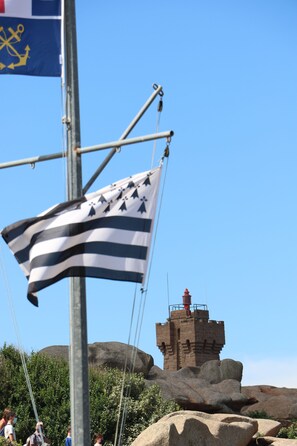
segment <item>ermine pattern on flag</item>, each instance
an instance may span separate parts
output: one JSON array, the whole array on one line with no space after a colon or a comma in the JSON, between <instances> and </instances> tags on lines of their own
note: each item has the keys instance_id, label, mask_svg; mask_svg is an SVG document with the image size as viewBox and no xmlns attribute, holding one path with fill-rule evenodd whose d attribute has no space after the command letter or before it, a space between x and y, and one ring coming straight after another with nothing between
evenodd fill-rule
<instances>
[{"instance_id":1,"label":"ermine pattern on flag","mask_svg":"<svg viewBox=\"0 0 297 446\"><path fill-rule=\"evenodd\" d=\"M147 264L161 172L161 166L150 171L144 172L122 180L79 199L57 205L36 217L20 221L3 229L1 234L15 256L28 280L28 297L31 302L38 305L35 293L65 277L75 276L86 277L93 277L142 283L144 282Z\"/></svg>"}]
</instances>

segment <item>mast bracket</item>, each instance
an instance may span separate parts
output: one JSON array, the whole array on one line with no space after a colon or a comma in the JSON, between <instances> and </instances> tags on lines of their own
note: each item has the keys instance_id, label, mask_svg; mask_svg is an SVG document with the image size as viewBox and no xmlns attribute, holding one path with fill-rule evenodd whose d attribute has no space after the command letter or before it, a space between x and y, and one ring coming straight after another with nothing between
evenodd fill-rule
<instances>
[{"instance_id":1,"label":"mast bracket","mask_svg":"<svg viewBox=\"0 0 297 446\"><path fill-rule=\"evenodd\" d=\"M63 116L62 119L62 124L66 125L69 130L70 127L71 119L69 117L65 116Z\"/></svg>"},{"instance_id":2,"label":"mast bracket","mask_svg":"<svg viewBox=\"0 0 297 446\"><path fill-rule=\"evenodd\" d=\"M164 92L162 88L161 88L159 92L158 93L160 97L163 97L164 96ZM156 90L161 87L157 84L155 82L153 85L154 90Z\"/></svg>"}]
</instances>

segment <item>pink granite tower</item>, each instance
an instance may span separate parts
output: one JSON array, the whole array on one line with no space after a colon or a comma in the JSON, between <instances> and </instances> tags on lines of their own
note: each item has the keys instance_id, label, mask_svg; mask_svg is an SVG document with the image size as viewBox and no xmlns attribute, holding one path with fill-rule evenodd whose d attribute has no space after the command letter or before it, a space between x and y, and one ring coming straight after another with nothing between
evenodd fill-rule
<instances>
[{"instance_id":1,"label":"pink granite tower","mask_svg":"<svg viewBox=\"0 0 297 446\"><path fill-rule=\"evenodd\" d=\"M190 292L185 288L182 304L169 305L169 317L165 323L156 323L156 329L157 345L164 356L164 370L176 371L181 368L191 366L199 366L207 361L215 359L220 359L219 355L225 343L225 338L224 321L209 320L209 312L206 305L202 304L196 304L192 305Z\"/></svg>"}]
</instances>

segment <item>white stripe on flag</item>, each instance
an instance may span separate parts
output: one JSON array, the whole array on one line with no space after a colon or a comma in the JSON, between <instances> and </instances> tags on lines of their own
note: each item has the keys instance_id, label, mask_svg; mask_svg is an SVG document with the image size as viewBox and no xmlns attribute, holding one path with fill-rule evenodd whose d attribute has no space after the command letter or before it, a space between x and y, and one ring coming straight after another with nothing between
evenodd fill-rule
<instances>
[{"instance_id":1,"label":"white stripe on flag","mask_svg":"<svg viewBox=\"0 0 297 446\"><path fill-rule=\"evenodd\" d=\"M77 266L78 267L83 265L86 269L88 267L103 268L113 270L137 272L144 274L146 261L132 259L102 256L95 254L82 254L84 255L73 256L66 261L54 266L50 268L46 267L34 268L30 275L29 284L43 280L48 280L53 278L68 268Z\"/></svg>"},{"instance_id":2,"label":"white stripe on flag","mask_svg":"<svg viewBox=\"0 0 297 446\"><path fill-rule=\"evenodd\" d=\"M113 243L126 244L132 245L147 246L148 243L149 233L141 233L139 232L119 230L115 231L109 228L105 228L86 232L81 235L60 238L54 241L50 240L36 244L31 248L30 257L30 262L36 257L45 253L53 253L59 251L63 251L82 243L96 242L99 240L109 241Z\"/></svg>"},{"instance_id":3,"label":"white stripe on flag","mask_svg":"<svg viewBox=\"0 0 297 446\"><path fill-rule=\"evenodd\" d=\"M34 218L20 221L3 229L2 236L12 251L29 281L28 298L37 306L37 299L31 295L65 277L74 276L94 277L143 283L147 267L149 250L153 227L161 172L161 166L151 171L144 172L117 182L85 197L58 205Z\"/></svg>"},{"instance_id":4,"label":"white stripe on flag","mask_svg":"<svg viewBox=\"0 0 297 446\"><path fill-rule=\"evenodd\" d=\"M5 6L5 13L0 13L0 16L7 17L24 18L41 20L46 19L61 19L61 16L32 16L32 0L4 0Z\"/></svg>"},{"instance_id":5,"label":"white stripe on flag","mask_svg":"<svg viewBox=\"0 0 297 446\"><path fill-rule=\"evenodd\" d=\"M32 0L23 0L19 1L13 0L4 0L5 8L5 13L0 15L3 16L13 17L24 18L30 18L32 15L31 10L32 12Z\"/></svg>"}]
</instances>

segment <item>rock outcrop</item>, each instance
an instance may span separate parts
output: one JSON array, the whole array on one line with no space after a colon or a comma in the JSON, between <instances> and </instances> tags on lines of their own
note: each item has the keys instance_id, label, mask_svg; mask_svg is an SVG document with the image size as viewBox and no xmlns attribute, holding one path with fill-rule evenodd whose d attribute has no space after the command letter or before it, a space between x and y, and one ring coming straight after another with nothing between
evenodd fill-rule
<instances>
[{"instance_id":1,"label":"rock outcrop","mask_svg":"<svg viewBox=\"0 0 297 446\"><path fill-rule=\"evenodd\" d=\"M272 420L254 419L238 415L212 414L196 411L180 411L165 416L142 432L134 441L130 446L193 446L197 445L210 446L266 446L270 445L275 446L297 446L297 440L292 440L276 438L272 435L277 435L282 424Z\"/></svg>"},{"instance_id":2,"label":"rock outcrop","mask_svg":"<svg viewBox=\"0 0 297 446\"><path fill-rule=\"evenodd\" d=\"M297 419L297 389L281 388L272 386L262 385L260 386L248 386L242 387L242 394L248 399L248 404L241 409L241 414L246 415L252 412L265 412L269 417L280 420L288 420Z\"/></svg>"},{"instance_id":3,"label":"rock outcrop","mask_svg":"<svg viewBox=\"0 0 297 446\"><path fill-rule=\"evenodd\" d=\"M182 411L173 413L164 417L141 433L134 441L131 446L188 446L193 445L216 446L247 446L258 429L257 421L250 418L239 416L225 416L214 414L213 415L195 411Z\"/></svg>"},{"instance_id":4,"label":"rock outcrop","mask_svg":"<svg viewBox=\"0 0 297 446\"><path fill-rule=\"evenodd\" d=\"M243 366L241 362L230 359L225 359L221 361L215 360L209 361L198 367L187 367L174 372L164 371L156 366L152 367L147 377L147 385L158 384L164 398L175 401L184 409L203 411L211 413L217 412L222 413L235 413L248 416L257 412L266 414L268 418L279 420L288 420L297 419L297 389L281 388L270 386L241 386Z\"/></svg>"},{"instance_id":5,"label":"rock outcrop","mask_svg":"<svg viewBox=\"0 0 297 446\"><path fill-rule=\"evenodd\" d=\"M248 404L248 398L241 393L242 363L230 359L226 359L221 361L215 360L209 361L198 367L187 367L174 372L165 371L156 366L152 367L149 373L146 381L147 385L157 384L160 386L162 395L165 399L173 400L185 409L197 410L199 411L231 413L235 411L239 411L242 407Z\"/></svg>"},{"instance_id":6,"label":"rock outcrop","mask_svg":"<svg viewBox=\"0 0 297 446\"><path fill-rule=\"evenodd\" d=\"M123 371L126 364L126 371L133 370L144 375L147 387L157 383L160 387L162 396L166 399L176 401L184 410L193 410L211 413L236 413L244 416L264 412L269 418L279 420L288 420L297 419L297 389L279 388L265 385L257 386L241 386L243 367L241 362L230 359L208 361L199 367L186 367L174 372L163 370L154 365L152 356L132 346L118 342L103 342L88 345L88 354L89 364L95 366L117 368ZM67 346L51 346L43 349L39 353L63 358L68 361L69 350ZM133 366L132 357L136 361Z\"/></svg>"},{"instance_id":7,"label":"rock outcrop","mask_svg":"<svg viewBox=\"0 0 297 446\"><path fill-rule=\"evenodd\" d=\"M88 344L88 360L90 365L102 367L116 368L122 370L126 367L126 371L130 371L132 370L137 373L141 373L145 376L147 376L154 363L152 356L132 346L118 342L103 342L99 343ZM39 351L40 354L43 354L62 358L68 361L69 357L69 346L53 346L47 347Z\"/></svg>"},{"instance_id":8,"label":"rock outcrop","mask_svg":"<svg viewBox=\"0 0 297 446\"><path fill-rule=\"evenodd\" d=\"M279 422L274 420L266 419L257 419L258 425L258 431L256 437L256 438L260 436L263 437L270 436L275 437L279 432L282 426L283 425Z\"/></svg>"},{"instance_id":9,"label":"rock outcrop","mask_svg":"<svg viewBox=\"0 0 297 446\"><path fill-rule=\"evenodd\" d=\"M259 438L256 442L255 444L261 446L297 446L297 440L284 439L271 437L265 437L263 438Z\"/></svg>"}]
</instances>

